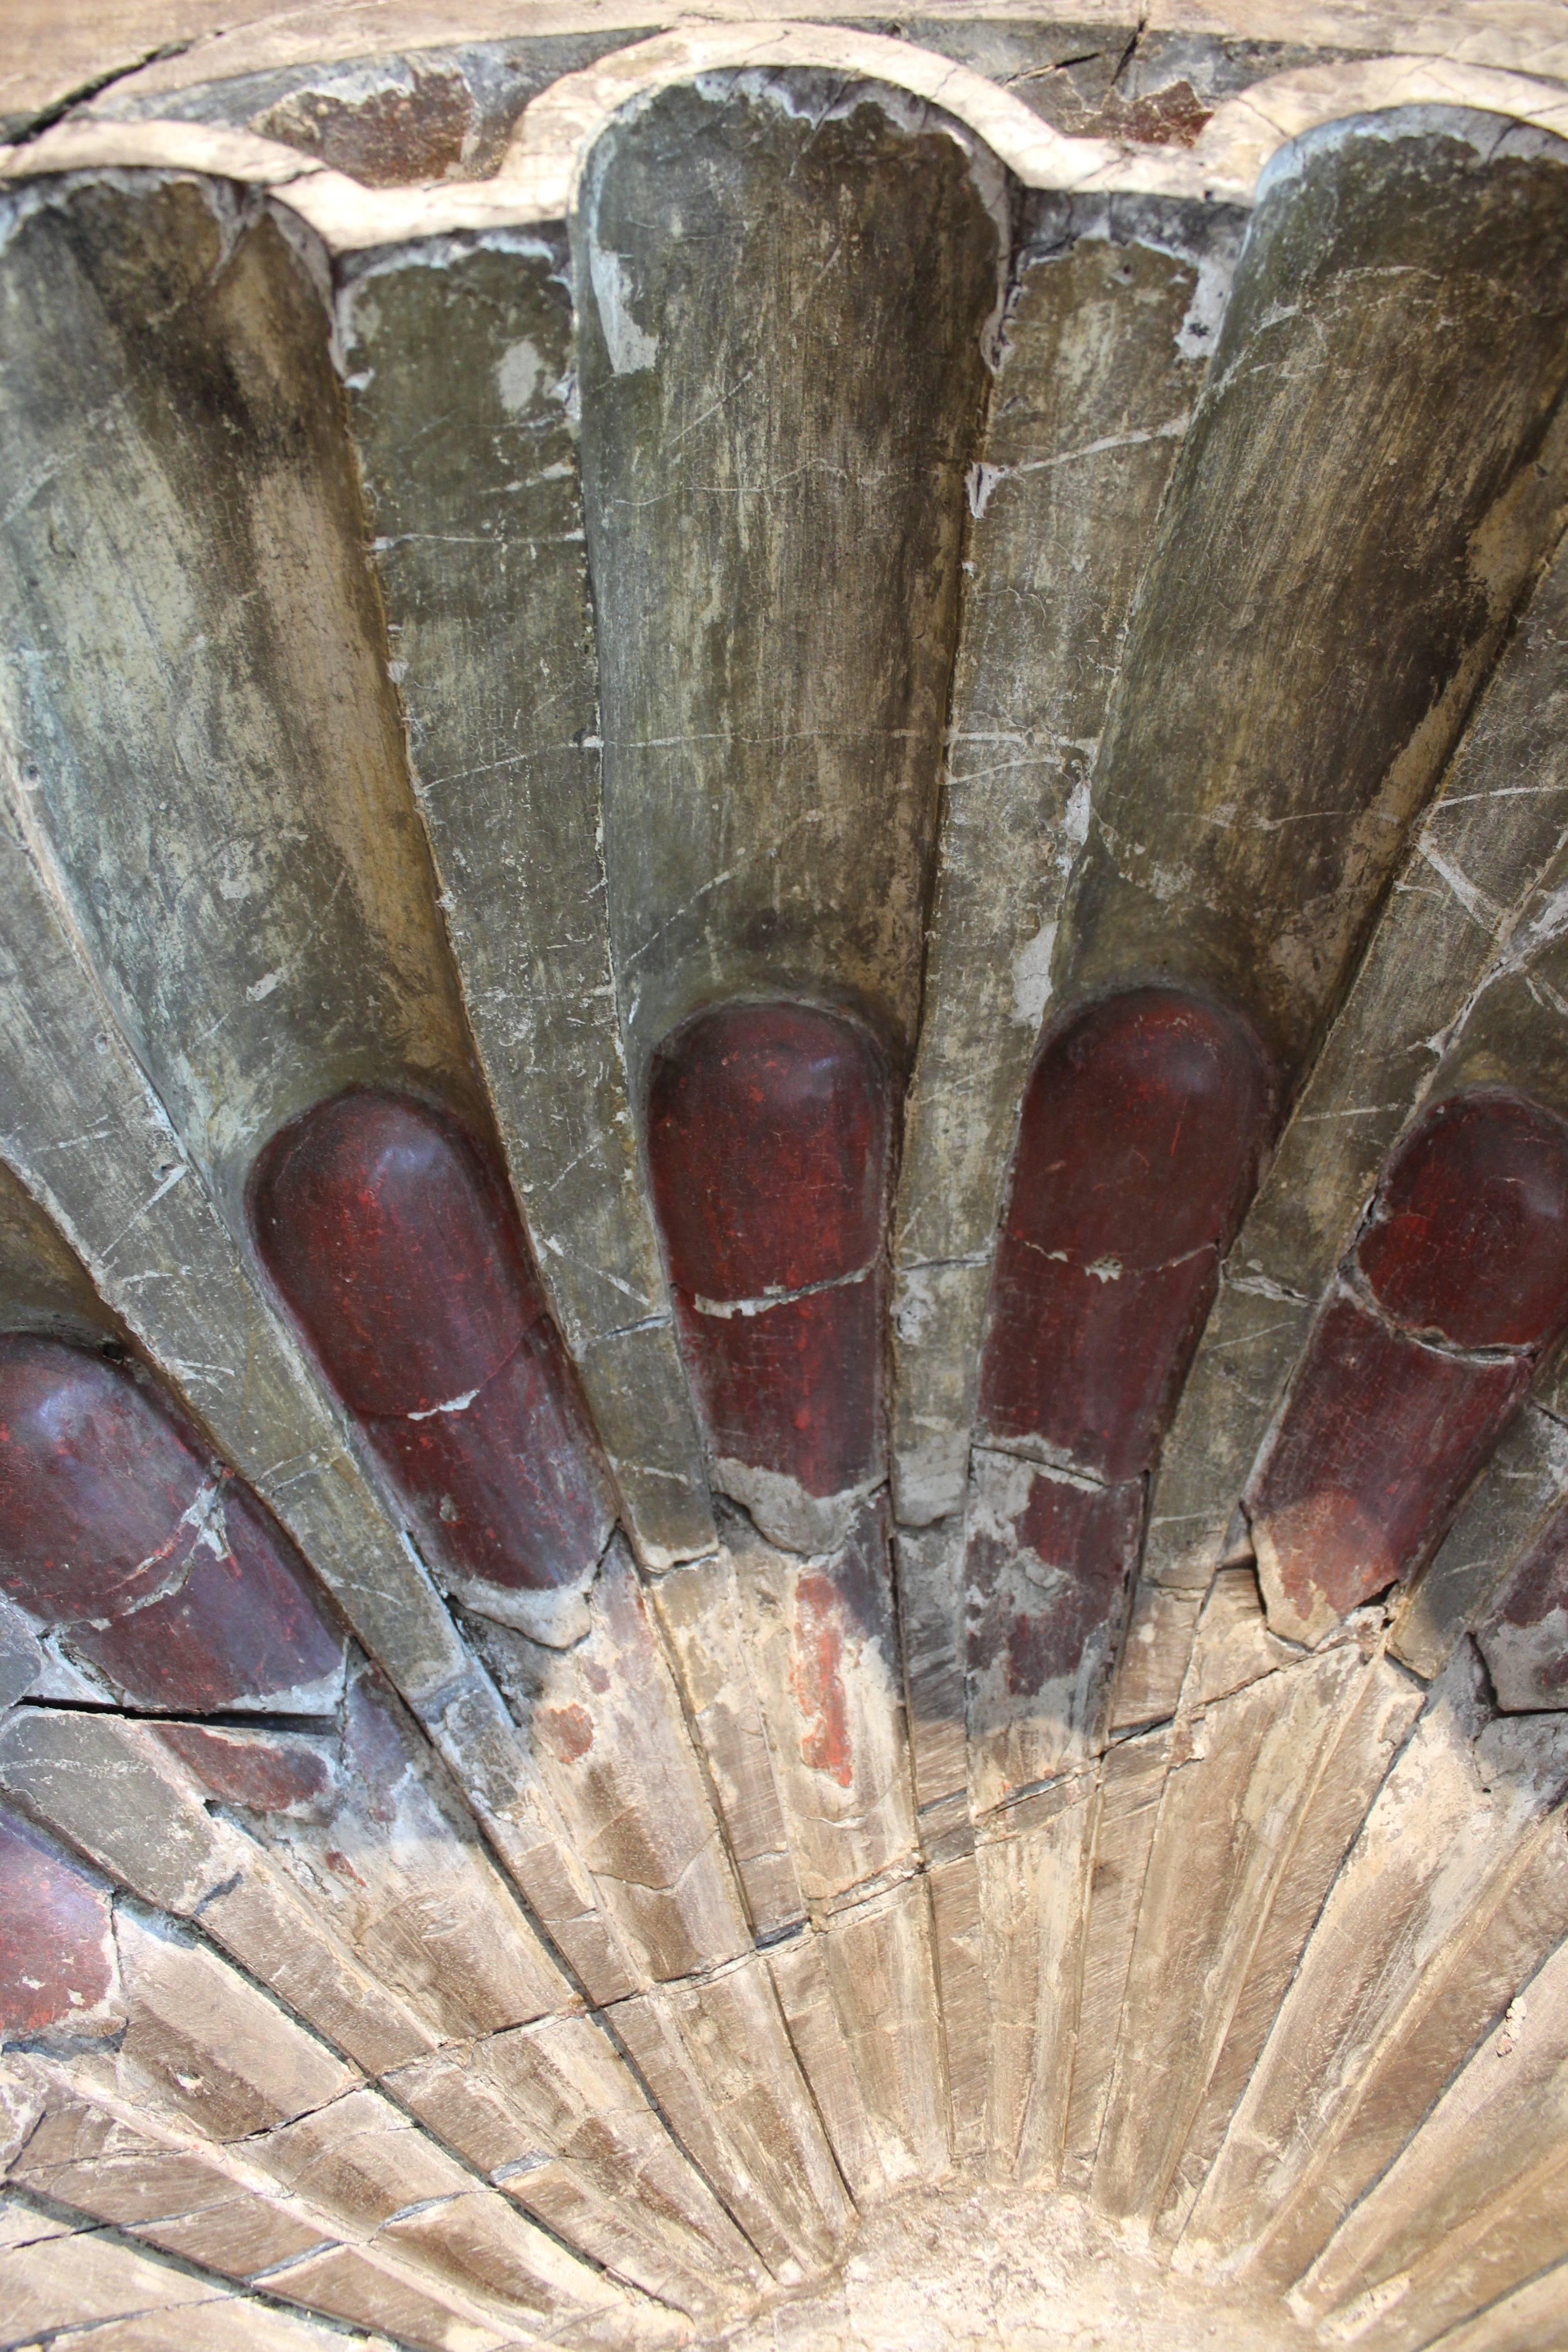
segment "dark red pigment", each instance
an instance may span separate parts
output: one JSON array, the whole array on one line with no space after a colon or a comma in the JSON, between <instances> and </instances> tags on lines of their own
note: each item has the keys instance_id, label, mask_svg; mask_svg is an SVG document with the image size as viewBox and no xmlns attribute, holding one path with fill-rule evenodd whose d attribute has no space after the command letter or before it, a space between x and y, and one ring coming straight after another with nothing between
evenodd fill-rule
<instances>
[{"instance_id":1,"label":"dark red pigment","mask_svg":"<svg viewBox=\"0 0 1568 2352\"><path fill-rule=\"evenodd\" d=\"M1009 1201L999 1240L980 1381L980 1421L1002 1444L1040 1444L1105 1486L1037 1475L1007 1539L977 1529L969 1542L970 1663L983 1672L1002 1660L1010 1694L1025 1699L1077 1675L1088 1644L1116 1612L1135 1557L1143 1506L1142 1485L1215 1293L1220 1261L1254 1188L1272 1116L1272 1085L1259 1045L1238 1017L1179 990L1149 985L1075 1011L1047 1038L1026 1087ZM1039 1597L1020 1612L1011 1557L1018 1549L1040 1564L1027 1574Z\"/></svg>"},{"instance_id":2,"label":"dark red pigment","mask_svg":"<svg viewBox=\"0 0 1568 2352\"><path fill-rule=\"evenodd\" d=\"M1341 1615L1411 1571L1441 1539L1459 1500L1528 1389L1537 1358L1568 1327L1568 1129L1533 1102L1505 1090L1483 1088L1447 1099L1427 1112L1388 1163L1362 1240L1313 1328L1279 1432L1247 1498L1256 1530L1289 1601L1309 1617L1315 1594Z\"/></svg>"},{"instance_id":3,"label":"dark red pigment","mask_svg":"<svg viewBox=\"0 0 1568 2352\"><path fill-rule=\"evenodd\" d=\"M542 1591L574 1580L600 1554L611 1520L607 1482L528 1256L517 1214L493 1160L451 1116L401 1094L359 1088L318 1105L275 1136L259 1158L249 1193L253 1234L267 1269L400 1496L429 1556L453 1573L505 1590Z\"/></svg>"},{"instance_id":4,"label":"dark red pigment","mask_svg":"<svg viewBox=\"0 0 1568 2352\"><path fill-rule=\"evenodd\" d=\"M649 1097L648 1147L653 1192L668 1256L677 1321L715 1456L788 1475L812 1497L841 1494L878 1474L881 1417L881 1255L889 1181L890 1121L889 1073L873 1042L849 1019L809 1006L785 1003L730 1004L700 1014L668 1039L655 1056Z\"/></svg>"},{"instance_id":5,"label":"dark red pigment","mask_svg":"<svg viewBox=\"0 0 1568 2352\"><path fill-rule=\"evenodd\" d=\"M1079 1468L1115 1482L1147 1469L1216 1287L1219 1260L1253 1192L1272 1109L1269 1077L1258 1044L1237 1017L1174 989L1148 986L1092 1005L1070 1017L1046 1043L1026 1088L1009 1202L999 1242L979 1395L982 1424L996 1439L1042 1441Z\"/></svg>"},{"instance_id":6,"label":"dark red pigment","mask_svg":"<svg viewBox=\"0 0 1568 2352\"><path fill-rule=\"evenodd\" d=\"M304 1811L326 1797L332 1788L330 1762L320 1748L300 1736L176 1724L163 1730L163 1739L215 1795L229 1804L263 1813Z\"/></svg>"},{"instance_id":7,"label":"dark red pigment","mask_svg":"<svg viewBox=\"0 0 1568 2352\"><path fill-rule=\"evenodd\" d=\"M42 2033L94 2010L110 1993L113 1981L110 1905L107 1895L26 1823L0 1810L0 2033L7 2042Z\"/></svg>"},{"instance_id":8,"label":"dark red pigment","mask_svg":"<svg viewBox=\"0 0 1568 2352\"><path fill-rule=\"evenodd\" d=\"M323 1621L310 1590L309 1573L290 1541L243 1483L214 1464L199 1435L142 1371L48 1336L0 1334L0 1586L37 1618L68 1630L71 1649L137 1706L199 1712L274 1699L336 1675L342 1644Z\"/></svg>"}]
</instances>

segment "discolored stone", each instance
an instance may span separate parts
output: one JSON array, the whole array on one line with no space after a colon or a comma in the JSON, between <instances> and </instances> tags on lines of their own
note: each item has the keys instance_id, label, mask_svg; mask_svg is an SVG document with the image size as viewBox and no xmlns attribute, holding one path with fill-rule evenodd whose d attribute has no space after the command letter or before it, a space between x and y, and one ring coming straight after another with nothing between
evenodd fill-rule
<instances>
[{"instance_id":1,"label":"discolored stone","mask_svg":"<svg viewBox=\"0 0 1568 2352\"><path fill-rule=\"evenodd\" d=\"M648 1160L674 1289L678 1326L702 1407L718 1479L774 1539L816 1550L840 1535L850 1502L881 1475L882 1256L891 1126L884 1061L865 1032L841 1016L796 1003L734 1004L700 1015L658 1049L648 1099Z\"/></svg>"},{"instance_id":2,"label":"discolored stone","mask_svg":"<svg viewBox=\"0 0 1568 2352\"><path fill-rule=\"evenodd\" d=\"M525 1244L500 1175L454 1118L408 1097L362 1089L321 1104L273 1138L255 1170L248 1196L252 1223L261 1258L417 1524L427 1550L479 1604L485 1591L539 1592L579 1582L596 1561L609 1532L611 1508L595 1444L525 1254Z\"/></svg>"},{"instance_id":3,"label":"discolored stone","mask_svg":"<svg viewBox=\"0 0 1568 2352\"><path fill-rule=\"evenodd\" d=\"M1313 1641L1343 1614L1412 1572L1444 1531L1458 1502L1529 1388L1529 1365L1516 1357L1470 1362L1390 1328L1342 1287L1335 1289L1315 1326L1283 1424L1248 1489L1247 1503L1272 1623L1291 1639Z\"/></svg>"},{"instance_id":4,"label":"discolored stone","mask_svg":"<svg viewBox=\"0 0 1568 2352\"><path fill-rule=\"evenodd\" d=\"M863 1008L902 1062L917 1027L921 940L957 607L964 474L974 452L986 387L984 341L999 300L1006 202L995 166L944 118L872 83L761 69L657 91L609 124L586 160L574 222L584 520L600 652L606 880L616 984L636 1093L656 1043L715 995L805 994Z\"/></svg>"},{"instance_id":5,"label":"discolored stone","mask_svg":"<svg viewBox=\"0 0 1568 2352\"><path fill-rule=\"evenodd\" d=\"M139 1706L195 1710L329 1700L342 1669L342 1642L323 1622L298 1553L253 1496L214 1463L195 1431L140 1371L55 1339L15 1333L0 1336L0 1502L6 1530L0 1541L0 1581L40 1621L68 1628L75 1649Z\"/></svg>"},{"instance_id":6,"label":"discolored stone","mask_svg":"<svg viewBox=\"0 0 1568 2352\"><path fill-rule=\"evenodd\" d=\"M611 968L602 844L597 678L574 413L574 320L560 232L436 239L353 258L337 299L339 331L351 362L348 402L376 530L372 553L405 674L418 797L503 1148L529 1219L541 1270L588 1396L640 1558L658 1568L711 1549L713 1536L697 1426L681 1370L627 1092Z\"/></svg>"},{"instance_id":7,"label":"discolored stone","mask_svg":"<svg viewBox=\"0 0 1568 2352\"><path fill-rule=\"evenodd\" d=\"M1077 1763L1099 1730L1141 1528L1143 1497L1141 1481L1106 1487L1062 1470L977 1448L973 1455L965 1566L967 1599L967 1710L970 1794L976 1810L985 1812L1009 1794Z\"/></svg>"},{"instance_id":8,"label":"discolored stone","mask_svg":"<svg viewBox=\"0 0 1568 2352\"><path fill-rule=\"evenodd\" d=\"M1234 287L1141 585L1099 750L1089 835L1051 969L1058 992L1103 989L1139 971L1204 989L1253 1021L1289 1096L1342 994L1413 819L1431 792L1522 591L1554 535L1549 513L1512 534L1515 488L1529 478L1568 379L1568 146L1525 130L1499 141L1497 117L1455 109L1391 110L1311 129L1283 150L1261 183Z\"/></svg>"},{"instance_id":9,"label":"discolored stone","mask_svg":"<svg viewBox=\"0 0 1568 2352\"><path fill-rule=\"evenodd\" d=\"M1560 1508L1508 1579L1477 1636L1500 1706L1509 1712L1568 1708L1568 1517Z\"/></svg>"},{"instance_id":10,"label":"discolored stone","mask_svg":"<svg viewBox=\"0 0 1568 2352\"><path fill-rule=\"evenodd\" d=\"M112 2011L117 1973L109 1895L29 1825L9 1811L0 1811L0 2034L7 2042L26 2040L54 2030L99 2034L113 2031L121 2020Z\"/></svg>"}]
</instances>

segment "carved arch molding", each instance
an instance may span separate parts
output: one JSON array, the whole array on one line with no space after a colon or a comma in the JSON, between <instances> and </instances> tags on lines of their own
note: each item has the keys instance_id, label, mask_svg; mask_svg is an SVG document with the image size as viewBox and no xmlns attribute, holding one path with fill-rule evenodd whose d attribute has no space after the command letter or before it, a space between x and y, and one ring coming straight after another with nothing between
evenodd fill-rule
<instances>
[{"instance_id":1,"label":"carved arch molding","mask_svg":"<svg viewBox=\"0 0 1568 2352\"><path fill-rule=\"evenodd\" d=\"M134 10L143 53L39 16L0 168L0 2346L168 2348L1020 2345L1327 2345L1528 2352L1568 2338L1568 12L1156 9L1128 24L1085 4L867 24L476 7L469 20Z\"/></svg>"}]
</instances>

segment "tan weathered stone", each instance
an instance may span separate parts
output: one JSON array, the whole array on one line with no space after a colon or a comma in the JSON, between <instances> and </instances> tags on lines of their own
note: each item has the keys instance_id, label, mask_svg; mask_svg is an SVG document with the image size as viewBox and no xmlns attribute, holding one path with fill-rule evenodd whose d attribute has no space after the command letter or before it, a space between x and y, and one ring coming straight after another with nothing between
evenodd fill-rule
<instances>
[{"instance_id":1,"label":"tan weathered stone","mask_svg":"<svg viewBox=\"0 0 1568 2352\"><path fill-rule=\"evenodd\" d=\"M1315 2315L1332 2311L1345 2334L1360 2320L1379 2346L1406 2352L1561 2258L1568 2246L1568 2214L1561 2177L1568 2158L1563 2117L1568 2101L1568 1944L1561 1946L1520 1986L1497 2031L1488 2034L1400 2155L1344 2221L1296 2292L1300 2307Z\"/></svg>"},{"instance_id":2,"label":"tan weathered stone","mask_svg":"<svg viewBox=\"0 0 1568 2352\"><path fill-rule=\"evenodd\" d=\"M770 1937L803 1917L804 1906L756 1685L749 1622L739 1588L735 1550L728 1544L710 1558L661 1575L652 1585L650 1597L673 1659L683 1698L702 1753L755 1934Z\"/></svg>"},{"instance_id":3,"label":"tan weathered stone","mask_svg":"<svg viewBox=\"0 0 1568 2352\"><path fill-rule=\"evenodd\" d=\"M1205 2099L1237 2095L1226 2053L1229 2036L1255 2049L1334 1867L1354 1833L1420 1701L1405 1678L1380 1661L1370 1628L1365 1649L1354 1640L1217 1698L1186 1726L1184 1760L1173 1761L1166 1780L1139 1916L1112 2084L1091 2192L1102 2210L1156 2218L1194 2131L1218 2133L1212 2121L1202 2124ZM1157 2102L1142 2095L1152 2079L1163 2084ZM1192 1673L1202 1676L1202 1633Z\"/></svg>"},{"instance_id":4,"label":"tan weathered stone","mask_svg":"<svg viewBox=\"0 0 1568 2352\"><path fill-rule=\"evenodd\" d=\"M390 2075L387 2087L438 2136L548 2226L617 2274L703 2318L719 2316L726 2290L762 2284L764 2274L730 2219L668 2133L598 2021L567 2017L510 2032L422 2060Z\"/></svg>"},{"instance_id":5,"label":"tan weathered stone","mask_svg":"<svg viewBox=\"0 0 1568 2352\"><path fill-rule=\"evenodd\" d=\"M1180 2259L1222 2258L1279 2286L1298 2278L1363 2191L1388 2165L1468 2053L1490 2028L1568 1919L1568 1862L1554 1806L1568 1780L1568 1729L1486 1723L1473 1662L1461 1654L1432 1694L1422 1720L1388 1777L1331 1892L1189 2223Z\"/></svg>"},{"instance_id":6,"label":"tan weathered stone","mask_svg":"<svg viewBox=\"0 0 1568 2352\"><path fill-rule=\"evenodd\" d=\"M745 1950L750 1942L741 1895L680 1705L679 1691L629 1553L618 1538L613 1542L585 1597L590 1630L569 1650L554 1650L481 1620L468 1620L474 1645L494 1670L601 1902L646 1979L687 1976Z\"/></svg>"},{"instance_id":7,"label":"tan weathered stone","mask_svg":"<svg viewBox=\"0 0 1568 2352\"><path fill-rule=\"evenodd\" d=\"M910 1740L917 1805L921 1812L966 1790L964 1533L962 1515L917 1531L899 1529L894 1536L894 1555Z\"/></svg>"},{"instance_id":8,"label":"tan weathered stone","mask_svg":"<svg viewBox=\"0 0 1568 2352\"><path fill-rule=\"evenodd\" d=\"M787 2279L811 2273L829 2262L852 2210L814 2102L796 2062L764 1956L758 1954L698 1983L665 1985L616 2006L608 2017L666 2118L775 2277Z\"/></svg>"},{"instance_id":9,"label":"tan weathered stone","mask_svg":"<svg viewBox=\"0 0 1568 2352\"><path fill-rule=\"evenodd\" d=\"M1111 1737L1142 1729L1173 1716L1189 1664L1201 1601L1199 1595L1142 1581L1134 1588L1118 1663L1109 1727Z\"/></svg>"},{"instance_id":10,"label":"tan weathered stone","mask_svg":"<svg viewBox=\"0 0 1568 2352\"><path fill-rule=\"evenodd\" d=\"M739 1515L726 1513L722 1530L738 1589L757 1696L768 1736L784 1827L803 1897L815 1909L914 1861L916 1850L914 1803L884 1508L877 1500L862 1508L845 1545L826 1555L804 1558L767 1545Z\"/></svg>"},{"instance_id":11,"label":"tan weathered stone","mask_svg":"<svg viewBox=\"0 0 1568 2352\"><path fill-rule=\"evenodd\" d=\"M1067 1780L991 1817L977 1843L991 2045L986 2120L986 2140L1001 2174L1054 2185L1060 2172L1080 2024L1080 1979L1096 1796L1091 1782Z\"/></svg>"},{"instance_id":12,"label":"tan weathered stone","mask_svg":"<svg viewBox=\"0 0 1568 2352\"><path fill-rule=\"evenodd\" d=\"M868 2108L851 2048L837 2011L820 1933L808 1929L770 1948L765 1958L801 2069L810 2088L839 2170L857 2206L864 2210L888 2195L888 2181L881 2157L879 2132Z\"/></svg>"},{"instance_id":13,"label":"tan weathered stone","mask_svg":"<svg viewBox=\"0 0 1568 2352\"><path fill-rule=\"evenodd\" d=\"M1035 2068L1051 2127L1035 2134L1031 2159L1048 2181L1058 2147L1062 2186L1084 2194L1093 2179L1110 2090L1137 1925L1173 1738L1163 1728L1114 1745L1103 1759L1095 1802L1077 1804L1046 1853L1050 1869L1048 1890L1058 1914L1077 1921L1072 1941L1057 1927L1063 1958L1049 1990L1061 1987L1060 2005L1040 2003L1051 2065Z\"/></svg>"},{"instance_id":14,"label":"tan weathered stone","mask_svg":"<svg viewBox=\"0 0 1568 2352\"><path fill-rule=\"evenodd\" d=\"M824 1924L820 1945L836 2010L876 2139L883 2173L890 2187L938 2177L948 2166L948 2095L940 2029L929 1894L924 1879L916 1876L835 1912Z\"/></svg>"}]
</instances>

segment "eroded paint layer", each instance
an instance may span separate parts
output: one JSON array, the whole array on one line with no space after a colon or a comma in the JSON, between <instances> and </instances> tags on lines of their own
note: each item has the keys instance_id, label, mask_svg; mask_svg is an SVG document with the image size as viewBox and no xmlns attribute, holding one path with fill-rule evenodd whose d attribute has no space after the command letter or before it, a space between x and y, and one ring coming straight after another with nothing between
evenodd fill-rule
<instances>
[{"instance_id":1,"label":"eroded paint layer","mask_svg":"<svg viewBox=\"0 0 1568 2352\"><path fill-rule=\"evenodd\" d=\"M612 1517L605 1477L499 1171L454 1118L408 1096L355 1088L318 1106L274 1137L260 1158L250 1189L250 1219L261 1259L405 1506L429 1556L479 1603L473 1587L542 1593L579 1580L600 1557Z\"/></svg>"},{"instance_id":2,"label":"eroded paint layer","mask_svg":"<svg viewBox=\"0 0 1568 2352\"><path fill-rule=\"evenodd\" d=\"M114 1988L115 1974L109 1898L28 1825L0 1810L0 2036L10 2042L93 2021L102 2032L102 2011Z\"/></svg>"},{"instance_id":3,"label":"eroded paint layer","mask_svg":"<svg viewBox=\"0 0 1568 2352\"><path fill-rule=\"evenodd\" d=\"M1489 1616L1477 1635L1499 1705L1507 1712L1568 1709L1568 1510L1560 1510L1550 1521L1507 1580Z\"/></svg>"},{"instance_id":4,"label":"eroded paint layer","mask_svg":"<svg viewBox=\"0 0 1568 2352\"><path fill-rule=\"evenodd\" d=\"M253 1495L204 1449L197 1434L139 1370L52 1337L6 1333L0 1349L0 1586L43 1623L68 1631L71 1650L137 1706L195 1711L266 1704L330 1702L342 1668L342 1643L321 1619L299 1553Z\"/></svg>"},{"instance_id":5,"label":"eroded paint layer","mask_svg":"<svg viewBox=\"0 0 1568 2352\"><path fill-rule=\"evenodd\" d=\"M981 1389L981 1423L994 1439L1037 1442L1077 1468L1108 1481L1138 1475L1148 1465L1216 1283L1219 1260L1254 1186L1272 1102L1268 1075L1255 1039L1237 1018L1182 991L1148 986L1078 1012L1044 1046L1025 1096L1009 1203L999 1244Z\"/></svg>"},{"instance_id":6,"label":"eroded paint layer","mask_svg":"<svg viewBox=\"0 0 1568 2352\"><path fill-rule=\"evenodd\" d=\"M886 1066L868 1036L847 1019L808 1005L736 1003L700 1014L659 1047L648 1097L648 1150L655 1201L667 1250L679 1325L721 1486L746 1506L774 1541L812 1550L842 1537L849 1502L879 1477L882 1450L881 1313L890 1118Z\"/></svg>"},{"instance_id":7,"label":"eroded paint layer","mask_svg":"<svg viewBox=\"0 0 1568 2352\"><path fill-rule=\"evenodd\" d=\"M1281 1424L1247 1498L1272 1624L1297 1638L1318 1640L1338 1618L1422 1564L1529 1386L1537 1357L1568 1326L1568 1129L1536 1104L1504 1088L1481 1087L1440 1102L1425 1115L1385 1170L1368 1223L1316 1321Z\"/></svg>"}]
</instances>

